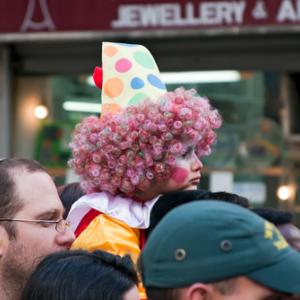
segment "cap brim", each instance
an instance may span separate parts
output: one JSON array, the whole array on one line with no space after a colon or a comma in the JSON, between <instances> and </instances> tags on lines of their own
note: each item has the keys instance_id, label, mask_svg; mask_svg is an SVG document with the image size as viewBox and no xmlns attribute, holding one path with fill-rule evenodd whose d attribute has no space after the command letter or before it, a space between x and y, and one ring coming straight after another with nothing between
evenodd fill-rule
<instances>
[{"instance_id":1,"label":"cap brim","mask_svg":"<svg viewBox=\"0 0 300 300\"><path fill-rule=\"evenodd\" d=\"M258 271L252 272L246 275L247 277L260 284L270 288L277 291L294 294L300 294L300 253L293 250L286 255L277 263L267 267L263 268Z\"/></svg>"}]
</instances>

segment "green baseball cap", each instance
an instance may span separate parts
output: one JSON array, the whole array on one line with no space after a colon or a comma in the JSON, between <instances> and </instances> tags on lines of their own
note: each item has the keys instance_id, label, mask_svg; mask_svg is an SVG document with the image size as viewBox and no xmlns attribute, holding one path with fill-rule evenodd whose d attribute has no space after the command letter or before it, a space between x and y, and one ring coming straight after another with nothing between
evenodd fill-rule
<instances>
[{"instance_id":1,"label":"green baseball cap","mask_svg":"<svg viewBox=\"0 0 300 300\"><path fill-rule=\"evenodd\" d=\"M140 258L142 267L142 278L145 287L170 288L175 288L187 286L197 282L207 283L219 281L239 276L245 276L262 285L278 291L295 294L300 293L300 254L291 248L274 225L250 211L237 205L218 201L199 201L179 206L166 215L153 231L148 240Z\"/></svg>"}]
</instances>

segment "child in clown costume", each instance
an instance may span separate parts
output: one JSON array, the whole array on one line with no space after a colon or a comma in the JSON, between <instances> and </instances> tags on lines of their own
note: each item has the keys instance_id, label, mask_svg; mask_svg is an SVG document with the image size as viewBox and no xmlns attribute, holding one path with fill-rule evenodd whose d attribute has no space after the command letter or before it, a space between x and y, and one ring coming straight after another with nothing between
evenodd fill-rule
<instances>
[{"instance_id":1,"label":"child in clown costume","mask_svg":"<svg viewBox=\"0 0 300 300\"><path fill-rule=\"evenodd\" d=\"M89 116L76 126L71 144L73 157L70 161L70 165L80 177L82 189L87 193L73 205L68 217L77 237L72 246L73 250L79 248L92 251L98 249L121 255L130 254L134 262L136 262L144 242L144 230L149 227L151 209L161 194L177 190L196 189L201 177L202 164L200 158L205 155L209 155L216 138L215 129L219 128L222 122L219 113L210 106L208 99L198 96L196 91L179 88L172 92L166 91L155 62L149 51L144 46L115 43L103 43L102 56L102 69L96 68L94 78L96 85L102 89L102 117Z\"/></svg>"}]
</instances>

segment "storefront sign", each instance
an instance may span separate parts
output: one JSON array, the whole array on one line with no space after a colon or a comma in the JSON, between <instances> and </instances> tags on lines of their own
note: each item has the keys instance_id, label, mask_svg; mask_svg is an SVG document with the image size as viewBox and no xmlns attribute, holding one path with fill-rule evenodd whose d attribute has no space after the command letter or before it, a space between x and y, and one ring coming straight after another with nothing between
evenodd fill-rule
<instances>
[{"instance_id":1,"label":"storefront sign","mask_svg":"<svg viewBox=\"0 0 300 300\"><path fill-rule=\"evenodd\" d=\"M53 0L2 0L0 4L0 33L18 32L65 31L90 31L156 29L182 29L195 28L203 29L235 26L239 27L272 26L300 25L300 0L246 0L218 1L208 0L204 1L198 0L189 1L137 0L65 0L61 1Z\"/></svg>"},{"instance_id":2,"label":"storefront sign","mask_svg":"<svg viewBox=\"0 0 300 300\"><path fill-rule=\"evenodd\" d=\"M198 26L242 24L247 2L243 1L234 2L226 1L221 2L199 2L197 6L192 3L187 3L181 6L179 3L143 5L120 5L118 8L118 19L111 23L113 28L158 27L181 27Z\"/></svg>"}]
</instances>

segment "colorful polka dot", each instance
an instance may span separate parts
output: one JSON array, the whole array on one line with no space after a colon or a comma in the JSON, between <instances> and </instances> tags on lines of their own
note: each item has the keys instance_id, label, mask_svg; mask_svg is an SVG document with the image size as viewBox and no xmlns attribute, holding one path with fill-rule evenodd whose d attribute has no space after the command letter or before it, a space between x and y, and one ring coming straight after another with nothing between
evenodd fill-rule
<instances>
[{"instance_id":1,"label":"colorful polka dot","mask_svg":"<svg viewBox=\"0 0 300 300\"><path fill-rule=\"evenodd\" d=\"M115 67L116 71L122 73L124 73L131 69L132 65L132 64L128 59L124 58L120 59L116 62Z\"/></svg>"},{"instance_id":2,"label":"colorful polka dot","mask_svg":"<svg viewBox=\"0 0 300 300\"><path fill-rule=\"evenodd\" d=\"M148 80L151 85L157 88L164 90L166 89L165 85L157 76L153 74L149 74L147 77Z\"/></svg>"},{"instance_id":3,"label":"colorful polka dot","mask_svg":"<svg viewBox=\"0 0 300 300\"><path fill-rule=\"evenodd\" d=\"M127 103L130 105L135 105L143 101L147 98L149 97L147 95L142 93L139 93L137 94L131 98L129 102Z\"/></svg>"},{"instance_id":4,"label":"colorful polka dot","mask_svg":"<svg viewBox=\"0 0 300 300\"><path fill-rule=\"evenodd\" d=\"M143 88L145 84L144 85L144 81L140 78L138 77L134 77L131 81L131 87L134 89L138 89Z\"/></svg>"},{"instance_id":5,"label":"colorful polka dot","mask_svg":"<svg viewBox=\"0 0 300 300\"><path fill-rule=\"evenodd\" d=\"M123 82L118 78L111 78L109 79L108 79L104 87L104 90L107 96L111 98L117 97L118 96L122 93L124 86L123 87Z\"/></svg>"},{"instance_id":6,"label":"colorful polka dot","mask_svg":"<svg viewBox=\"0 0 300 300\"><path fill-rule=\"evenodd\" d=\"M121 109L129 105L135 105L143 101L148 98L156 98L166 91L165 84L161 81L159 72L154 59L149 51L144 47L136 44L110 43L103 43L103 57L102 61L104 68L103 75L104 73L102 92L102 113L110 112L114 114Z\"/></svg>"},{"instance_id":7,"label":"colorful polka dot","mask_svg":"<svg viewBox=\"0 0 300 300\"><path fill-rule=\"evenodd\" d=\"M134 58L137 63L144 67L148 69L154 69L155 67L155 62L151 55L148 54L148 53L141 51L136 51L133 55Z\"/></svg>"},{"instance_id":8,"label":"colorful polka dot","mask_svg":"<svg viewBox=\"0 0 300 300\"><path fill-rule=\"evenodd\" d=\"M117 54L118 51L116 47L112 46L108 46L106 47L105 47L104 51L105 55L111 57Z\"/></svg>"},{"instance_id":9,"label":"colorful polka dot","mask_svg":"<svg viewBox=\"0 0 300 300\"><path fill-rule=\"evenodd\" d=\"M109 103L111 104L105 103L107 104L102 104L101 113L102 115L107 113L111 113L114 114L120 111L121 110L121 106L117 104L113 103Z\"/></svg>"}]
</instances>

